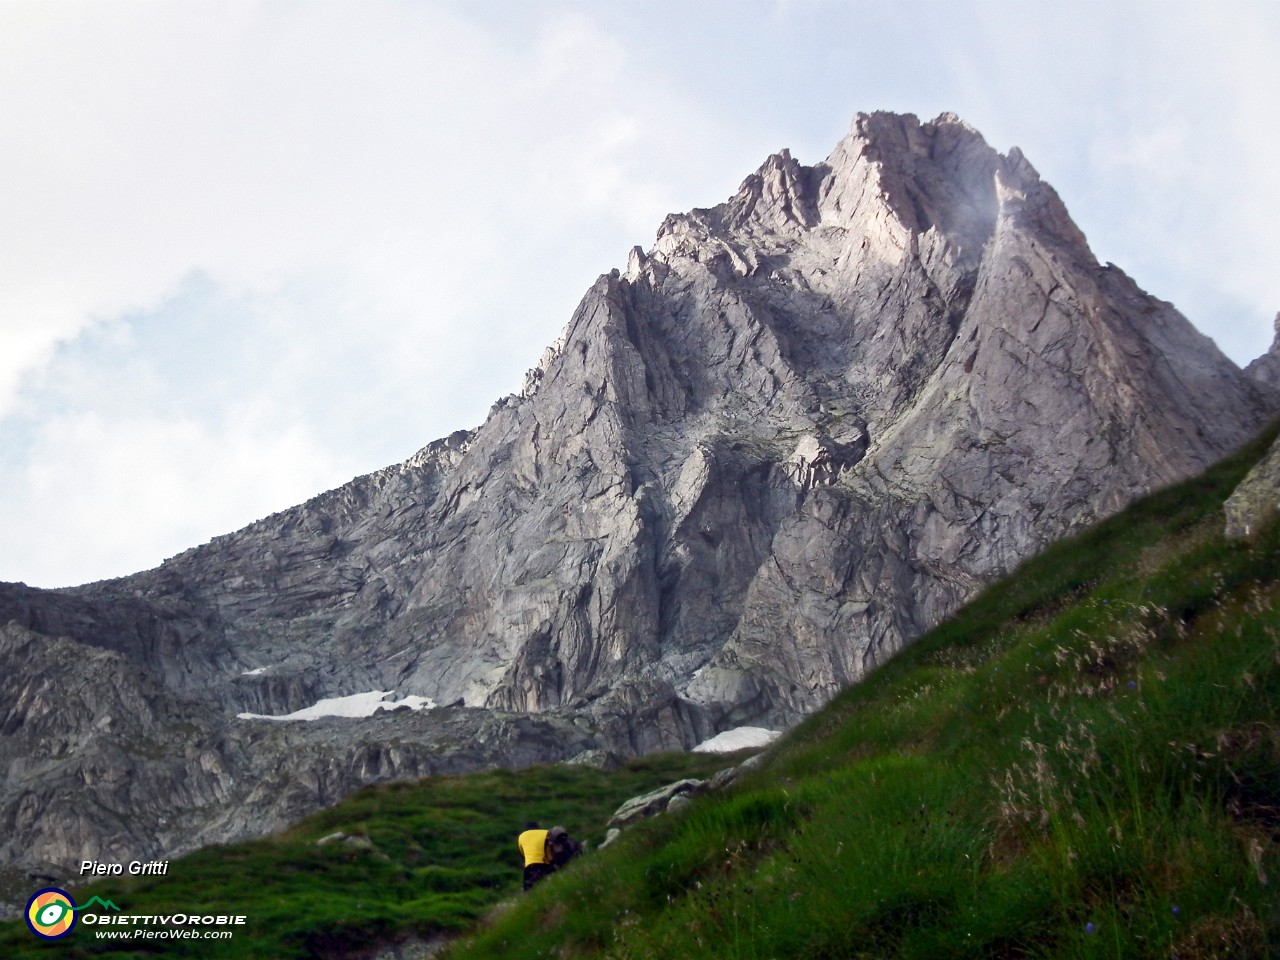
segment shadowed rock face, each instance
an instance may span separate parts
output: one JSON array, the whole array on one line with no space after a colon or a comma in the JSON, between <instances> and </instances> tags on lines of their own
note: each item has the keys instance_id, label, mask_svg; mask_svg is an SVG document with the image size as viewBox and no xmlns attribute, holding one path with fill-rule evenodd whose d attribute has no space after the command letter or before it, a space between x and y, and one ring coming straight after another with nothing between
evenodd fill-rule
<instances>
[{"instance_id":1,"label":"shadowed rock face","mask_svg":"<svg viewBox=\"0 0 1280 960\"><path fill-rule=\"evenodd\" d=\"M50 863L45 869L71 878L80 859L126 862L182 852L206 844L275 830L367 783L568 759L590 747L596 740L562 715L506 716L495 711L448 708L422 713L401 709L364 719L282 724L238 721L210 697L189 689L178 694L138 657L70 638L38 633L10 621L0 632L0 769L6 770L0 812L0 863Z\"/></svg>"},{"instance_id":2,"label":"shadowed rock face","mask_svg":"<svg viewBox=\"0 0 1280 960\"><path fill-rule=\"evenodd\" d=\"M1275 335L1269 350L1248 364L1244 372L1256 382L1273 391L1280 392L1280 313L1277 313L1274 323Z\"/></svg>"},{"instance_id":3,"label":"shadowed rock face","mask_svg":"<svg viewBox=\"0 0 1280 960\"><path fill-rule=\"evenodd\" d=\"M122 657L150 684L131 694L166 706L175 770L192 770L197 748L226 759L225 797L200 787L202 837L231 836L250 827L215 820L268 773L289 780L297 742L306 758L344 756L343 784L362 780L349 752L385 742L382 720L327 722L328 735L232 718L239 712L283 714L328 697L377 689L427 696L461 716L536 714L547 726L511 739L554 759L593 746L626 753L687 746L732 724L790 725L1050 540L1205 466L1255 434L1271 412L1271 399L1169 305L1144 294L1116 266L1099 266L1057 196L1016 149L1002 157L958 119L863 114L825 162L807 168L784 152L769 158L726 204L666 218L653 246L595 284L518 395L498 401L483 426L433 443L413 458L174 558L155 570L54 595L14 588L0 594L0 621L15 620L13 644L57 635L102 657ZM445 712L418 714L394 735L425 765ZM90 696L80 711L51 721L69 737L115 708ZM10 654L3 665L20 697L4 729L32 723L22 667ZM121 811L117 835L168 848L168 835ZM45 775L24 766L4 785L9 824L22 786ZM91 739L68 746L62 760L94 756ZM466 754L475 763L504 762L498 746ZM413 775L415 759L384 775ZM263 796L263 818L284 816ZM546 742L570 729L572 744Z\"/></svg>"}]
</instances>

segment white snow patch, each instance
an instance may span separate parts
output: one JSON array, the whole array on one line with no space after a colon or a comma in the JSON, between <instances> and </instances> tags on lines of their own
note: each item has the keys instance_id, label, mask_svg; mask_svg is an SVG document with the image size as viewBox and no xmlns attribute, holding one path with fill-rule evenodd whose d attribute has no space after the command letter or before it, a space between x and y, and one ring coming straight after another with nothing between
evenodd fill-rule
<instances>
[{"instance_id":1,"label":"white snow patch","mask_svg":"<svg viewBox=\"0 0 1280 960\"><path fill-rule=\"evenodd\" d=\"M322 699L313 705L286 715L273 716L248 713L237 714L237 719L260 719L277 721L314 720L326 717L358 718L371 716L377 711L383 709L388 710L406 706L414 710L431 709L437 705L429 698L410 694L401 700L386 701L386 697L394 695L394 691L371 691L371 692L340 697Z\"/></svg>"},{"instance_id":2,"label":"white snow patch","mask_svg":"<svg viewBox=\"0 0 1280 960\"><path fill-rule=\"evenodd\" d=\"M256 676L261 674L266 671L267 667L260 667L250 670L242 671L242 676Z\"/></svg>"},{"instance_id":3,"label":"white snow patch","mask_svg":"<svg viewBox=\"0 0 1280 960\"><path fill-rule=\"evenodd\" d=\"M748 748L763 748L780 736L780 732L758 727L740 727L732 730L725 731L693 748L694 752L725 753Z\"/></svg>"}]
</instances>

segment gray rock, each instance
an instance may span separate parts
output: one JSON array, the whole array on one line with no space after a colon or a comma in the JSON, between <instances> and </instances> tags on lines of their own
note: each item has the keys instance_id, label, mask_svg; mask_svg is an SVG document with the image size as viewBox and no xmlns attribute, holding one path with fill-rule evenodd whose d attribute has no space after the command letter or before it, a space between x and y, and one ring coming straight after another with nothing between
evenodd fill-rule
<instances>
[{"instance_id":1,"label":"gray rock","mask_svg":"<svg viewBox=\"0 0 1280 960\"><path fill-rule=\"evenodd\" d=\"M608 829L605 840L600 844L599 849L604 849L609 846L621 836L621 829L616 827L612 827Z\"/></svg>"},{"instance_id":2,"label":"gray rock","mask_svg":"<svg viewBox=\"0 0 1280 960\"><path fill-rule=\"evenodd\" d=\"M685 811L692 806L693 802L687 794L681 794L672 797L668 802L664 811L668 814L677 814Z\"/></svg>"},{"instance_id":3,"label":"gray rock","mask_svg":"<svg viewBox=\"0 0 1280 960\"><path fill-rule=\"evenodd\" d=\"M1278 440L1263 458L1254 466L1224 503L1226 522L1225 535L1230 538L1244 538L1254 532L1280 509L1280 440Z\"/></svg>"},{"instance_id":4,"label":"gray rock","mask_svg":"<svg viewBox=\"0 0 1280 960\"><path fill-rule=\"evenodd\" d=\"M560 761L593 749L624 755L689 747L732 725L790 726L1049 542L1201 468L1250 438L1273 413L1276 395L1239 370L1169 305L1146 295L1116 267L1099 265L1056 194L1016 149L1002 157L959 119L863 114L826 161L805 167L784 151L767 159L724 204L666 218L650 250L632 250L626 271L601 275L517 395L498 401L481 427L437 440L412 457L126 578L55 592L0 585L0 770L0 860L158 856L273 829L366 783L488 766ZM450 708L306 724L235 720L239 712L282 715L331 697L378 690L425 696Z\"/></svg>"},{"instance_id":5,"label":"gray rock","mask_svg":"<svg viewBox=\"0 0 1280 960\"><path fill-rule=\"evenodd\" d=\"M325 836L315 841L315 845L322 846L335 842L339 842L354 849L372 850L375 846L366 835L349 835L340 831Z\"/></svg>"},{"instance_id":6,"label":"gray rock","mask_svg":"<svg viewBox=\"0 0 1280 960\"><path fill-rule=\"evenodd\" d=\"M713 791L724 789L729 786L737 779L739 772L739 766L734 766L722 770L713 775L707 783L707 789Z\"/></svg>"},{"instance_id":7,"label":"gray rock","mask_svg":"<svg viewBox=\"0 0 1280 960\"><path fill-rule=\"evenodd\" d=\"M1275 334L1271 345L1267 352L1258 357L1245 367L1244 372L1258 383L1275 392L1280 393L1280 312L1275 317L1274 326Z\"/></svg>"},{"instance_id":8,"label":"gray rock","mask_svg":"<svg viewBox=\"0 0 1280 960\"><path fill-rule=\"evenodd\" d=\"M696 779L683 779L627 801L621 805L608 822L608 827L621 827L666 811L673 799L696 794L704 788L704 782Z\"/></svg>"},{"instance_id":9,"label":"gray rock","mask_svg":"<svg viewBox=\"0 0 1280 960\"><path fill-rule=\"evenodd\" d=\"M604 750L586 750L564 762L575 765L587 766L607 772L618 769L621 765L621 760L614 754Z\"/></svg>"}]
</instances>

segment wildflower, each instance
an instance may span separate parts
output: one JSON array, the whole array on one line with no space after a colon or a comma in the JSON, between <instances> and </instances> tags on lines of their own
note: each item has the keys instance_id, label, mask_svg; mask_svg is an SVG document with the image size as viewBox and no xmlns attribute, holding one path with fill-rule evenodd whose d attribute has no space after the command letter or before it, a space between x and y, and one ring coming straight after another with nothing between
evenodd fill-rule
<instances>
[{"instance_id":1,"label":"wildflower","mask_svg":"<svg viewBox=\"0 0 1280 960\"><path fill-rule=\"evenodd\" d=\"M1086 934L1092 934L1096 932L1096 926L1092 921L1086 924L1085 930Z\"/></svg>"},{"instance_id":2,"label":"wildflower","mask_svg":"<svg viewBox=\"0 0 1280 960\"><path fill-rule=\"evenodd\" d=\"M1128 687L1131 689L1135 689L1137 685L1135 681L1132 680L1128 682Z\"/></svg>"}]
</instances>

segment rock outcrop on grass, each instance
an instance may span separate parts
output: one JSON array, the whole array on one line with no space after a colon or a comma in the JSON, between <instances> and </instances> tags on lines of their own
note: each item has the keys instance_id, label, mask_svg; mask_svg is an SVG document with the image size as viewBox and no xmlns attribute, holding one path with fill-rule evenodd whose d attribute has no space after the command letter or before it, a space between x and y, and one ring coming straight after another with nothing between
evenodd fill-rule
<instances>
[{"instance_id":1,"label":"rock outcrop on grass","mask_svg":"<svg viewBox=\"0 0 1280 960\"><path fill-rule=\"evenodd\" d=\"M1256 531L1280 509L1280 440L1248 474L1224 504L1226 519L1226 536L1234 538L1247 537Z\"/></svg>"},{"instance_id":2,"label":"rock outcrop on grass","mask_svg":"<svg viewBox=\"0 0 1280 960\"><path fill-rule=\"evenodd\" d=\"M608 826L621 828L640 820L665 812L674 800L695 795L703 790L706 785L704 781L695 779L685 779L660 788L647 794L633 798L622 805L608 821Z\"/></svg>"}]
</instances>

